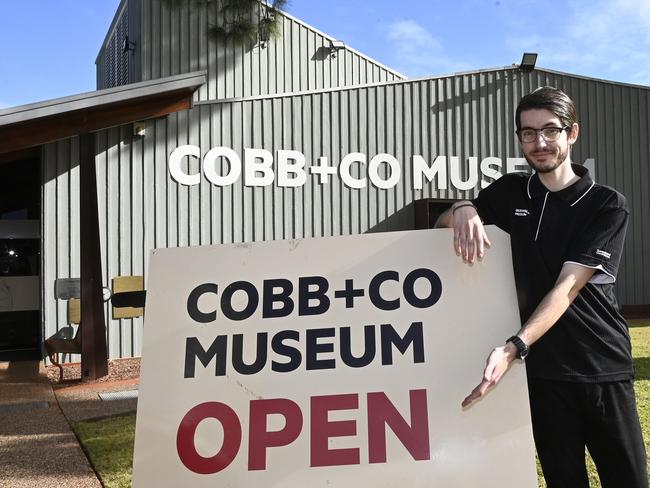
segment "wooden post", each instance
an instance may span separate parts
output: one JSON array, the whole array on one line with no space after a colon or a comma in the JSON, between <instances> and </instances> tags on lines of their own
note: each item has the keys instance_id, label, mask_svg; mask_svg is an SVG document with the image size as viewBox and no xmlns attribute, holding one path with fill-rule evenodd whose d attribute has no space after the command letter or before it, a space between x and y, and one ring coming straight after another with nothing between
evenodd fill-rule
<instances>
[{"instance_id":1,"label":"wooden post","mask_svg":"<svg viewBox=\"0 0 650 488\"><path fill-rule=\"evenodd\" d=\"M106 330L102 292L101 255L99 233L96 172L95 165L95 143L94 134L90 133L79 134L80 190L80 235L81 283L81 311L82 345L81 366L83 379L97 379L108 374Z\"/></svg>"}]
</instances>

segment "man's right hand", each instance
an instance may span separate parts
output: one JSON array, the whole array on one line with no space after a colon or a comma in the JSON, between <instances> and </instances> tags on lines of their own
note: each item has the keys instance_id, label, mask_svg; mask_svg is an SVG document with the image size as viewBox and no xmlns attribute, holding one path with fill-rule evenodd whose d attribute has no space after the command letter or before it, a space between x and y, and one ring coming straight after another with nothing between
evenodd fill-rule
<instances>
[{"instance_id":1,"label":"man's right hand","mask_svg":"<svg viewBox=\"0 0 650 488\"><path fill-rule=\"evenodd\" d=\"M484 229L483 224L474 206L468 201L462 201L454 204L449 211L451 212L451 222L454 232L454 239L453 244L456 254L462 257L464 263L473 264L477 258L479 262L484 258L485 246L490 247L491 244Z\"/></svg>"}]
</instances>

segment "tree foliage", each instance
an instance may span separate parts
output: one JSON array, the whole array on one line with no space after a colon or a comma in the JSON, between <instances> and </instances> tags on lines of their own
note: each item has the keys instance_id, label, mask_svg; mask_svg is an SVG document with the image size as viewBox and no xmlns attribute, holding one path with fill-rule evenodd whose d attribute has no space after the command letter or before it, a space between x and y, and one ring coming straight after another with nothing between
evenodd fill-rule
<instances>
[{"instance_id":1,"label":"tree foliage","mask_svg":"<svg viewBox=\"0 0 650 488\"><path fill-rule=\"evenodd\" d=\"M205 6L209 16L209 28L208 32L211 39L222 42L250 45L260 44L264 48L267 41L271 38L279 35L281 18L278 14L278 10L285 7L288 0L163 0L171 9L178 9L187 6L191 9L198 9Z\"/></svg>"}]
</instances>

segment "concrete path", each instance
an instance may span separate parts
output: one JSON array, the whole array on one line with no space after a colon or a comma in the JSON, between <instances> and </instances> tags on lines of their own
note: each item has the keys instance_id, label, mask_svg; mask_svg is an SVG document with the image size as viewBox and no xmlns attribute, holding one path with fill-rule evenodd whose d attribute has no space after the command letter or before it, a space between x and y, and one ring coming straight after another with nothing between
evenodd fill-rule
<instances>
[{"instance_id":1,"label":"concrete path","mask_svg":"<svg viewBox=\"0 0 650 488\"><path fill-rule=\"evenodd\" d=\"M101 488L101 485L62 413L50 383L47 379L42 361L0 363L0 488L52 488L56 487Z\"/></svg>"}]
</instances>

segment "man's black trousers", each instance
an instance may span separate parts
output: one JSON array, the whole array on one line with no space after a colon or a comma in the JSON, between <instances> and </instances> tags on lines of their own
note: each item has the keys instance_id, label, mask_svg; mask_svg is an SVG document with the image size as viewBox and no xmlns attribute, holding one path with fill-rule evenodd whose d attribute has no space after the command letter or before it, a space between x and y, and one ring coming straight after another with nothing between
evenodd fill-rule
<instances>
[{"instance_id":1,"label":"man's black trousers","mask_svg":"<svg viewBox=\"0 0 650 488\"><path fill-rule=\"evenodd\" d=\"M585 462L585 446L596 464L602 488L648 488L647 459L637 411L632 381L601 383L562 382L529 378L529 389L533 429L537 451L548 488L589 488Z\"/></svg>"}]
</instances>

